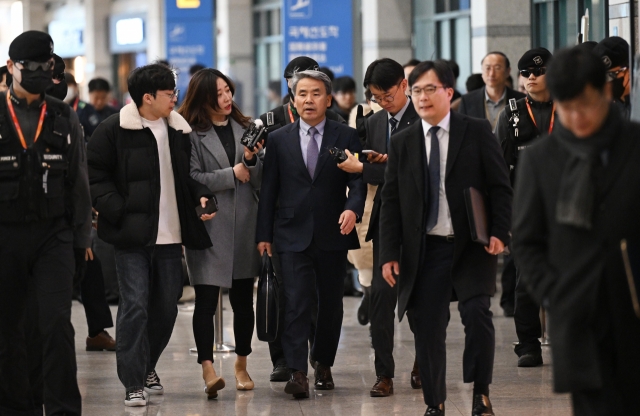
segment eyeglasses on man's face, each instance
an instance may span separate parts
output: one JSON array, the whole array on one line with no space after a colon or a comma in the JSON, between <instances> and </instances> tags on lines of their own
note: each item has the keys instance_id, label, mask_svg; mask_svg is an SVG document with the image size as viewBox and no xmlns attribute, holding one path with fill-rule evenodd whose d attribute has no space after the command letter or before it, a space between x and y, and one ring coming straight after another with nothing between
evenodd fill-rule
<instances>
[{"instance_id":1,"label":"eyeglasses on man's face","mask_svg":"<svg viewBox=\"0 0 640 416\"><path fill-rule=\"evenodd\" d=\"M441 88L446 89L447 87L440 85L441 86L433 85L428 85L422 88L415 86L411 88L411 93L412 97L416 97L417 98L421 96L423 92L428 96L432 95L436 92L438 88Z\"/></svg>"},{"instance_id":2,"label":"eyeglasses on man's face","mask_svg":"<svg viewBox=\"0 0 640 416\"><path fill-rule=\"evenodd\" d=\"M400 89L400 85L402 84L402 80L400 83L396 85L396 89L395 93L392 94L388 93L386 94L382 97L377 97L373 94L370 99L371 102L379 104L383 102L383 101L389 103L393 102L395 97Z\"/></svg>"},{"instance_id":3,"label":"eyeglasses on man's face","mask_svg":"<svg viewBox=\"0 0 640 416\"><path fill-rule=\"evenodd\" d=\"M169 97L170 100L173 100L178 98L180 91L179 89L174 89L173 93L170 93L158 92L158 94L168 97ZM151 93L152 96L156 97L156 93Z\"/></svg>"}]
</instances>

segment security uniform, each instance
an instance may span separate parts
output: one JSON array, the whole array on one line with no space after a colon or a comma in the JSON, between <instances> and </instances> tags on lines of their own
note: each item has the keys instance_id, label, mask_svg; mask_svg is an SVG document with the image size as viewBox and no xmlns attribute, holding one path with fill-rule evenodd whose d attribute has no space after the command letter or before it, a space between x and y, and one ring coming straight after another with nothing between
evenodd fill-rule
<instances>
[{"instance_id":1,"label":"security uniform","mask_svg":"<svg viewBox=\"0 0 640 416\"><path fill-rule=\"evenodd\" d=\"M511 183L515 185L515 175L517 163L522 151L535 142L539 137L544 136L552 131L555 119L553 102L537 102L528 96L515 102L517 109L512 112L509 103L501 114L496 127L496 134L502 145L504 157L510 170ZM520 276L518 272L516 286L514 319L519 342L515 349L517 356L530 353L538 355L541 351L541 345L538 338L541 337L541 325L539 317L540 306L534 301L520 282Z\"/></svg>"},{"instance_id":2,"label":"security uniform","mask_svg":"<svg viewBox=\"0 0 640 416\"><path fill-rule=\"evenodd\" d=\"M26 99L17 99L12 88L8 94L0 93L0 263L2 267L0 274L0 358L0 415L20 414L45 407L47 414L81 415L81 399L77 384L73 328L70 320L72 284L75 267L74 246L83 249L90 247L91 208L84 143L78 118L65 103L43 94L40 99L28 104ZM32 326L25 322L27 308L36 307L37 325ZM40 396L43 386L32 385L40 381L44 383L44 397Z\"/></svg>"}]
</instances>

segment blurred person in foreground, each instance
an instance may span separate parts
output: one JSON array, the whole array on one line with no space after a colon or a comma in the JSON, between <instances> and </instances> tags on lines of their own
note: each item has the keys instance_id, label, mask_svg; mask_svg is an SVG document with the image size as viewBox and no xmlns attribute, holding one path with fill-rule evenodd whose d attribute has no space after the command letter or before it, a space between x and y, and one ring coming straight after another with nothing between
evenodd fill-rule
<instances>
[{"instance_id":1,"label":"blurred person in foreground","mask_svg":"<svg viewBox=\"0 0 640 416\"><path fill-rule=\"evenodd\" d=\"M640 235L640 195L637 191L640 187L640 125L627 121L612 101L611 84L606 82L607 70L602 60L588 50L574 48L556 53L547 71L547 86L557 106L557 125L551 134L523 152L517 171L514 203L513 250L523 280L533 298L548 311L553 360L554 390L559 393L571 393L575 416L638 414L637 396L640 388L638 349L640 342L640 321L635 317L620 250L622 239L637 239Z\"/></svg>"}]
</instances>

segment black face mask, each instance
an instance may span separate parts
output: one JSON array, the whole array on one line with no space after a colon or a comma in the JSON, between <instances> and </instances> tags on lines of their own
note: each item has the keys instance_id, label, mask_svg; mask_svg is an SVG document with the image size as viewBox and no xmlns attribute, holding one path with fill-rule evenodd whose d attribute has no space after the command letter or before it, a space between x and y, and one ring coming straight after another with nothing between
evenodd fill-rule
<instances>
[{"instance_id":1,"label":"black face mask","mask_svg":"<svg viewBox=\"0 0 640 416\"><path fill-rule=\"evenodd\" d=\"M52 78L52 71L44 71L40 69L34 71L30 71L23 69L21 71L22 79L20 84L28 93L33 94L41 94L45 92L49 86L53 83Z\"/></svg>"},{"instance_id":2,"label":"black face mask","mask_svg":"<svg viewBox=\"0 0 640 416\"><path fill-rule=\"evenodd\" d=\"M51 85L47 88L45 93L50 96L54 97L62 101L63 100L65 99L68 90L68 86L65 81L59 82L61 83Z\"/></svg>"},{"instance_id":3,"label":"black face mask","mask_svg":"<svg viewBox=\"0 0 640 416\"><path fill-rule=\"evenodd\" d=\"M611 81L612 87L612 94L615 99L620 99L622 98L625 91L624 78L625 77L620 77L622 78L615 78L615 79Z\"/></svg>"}]
</instances>

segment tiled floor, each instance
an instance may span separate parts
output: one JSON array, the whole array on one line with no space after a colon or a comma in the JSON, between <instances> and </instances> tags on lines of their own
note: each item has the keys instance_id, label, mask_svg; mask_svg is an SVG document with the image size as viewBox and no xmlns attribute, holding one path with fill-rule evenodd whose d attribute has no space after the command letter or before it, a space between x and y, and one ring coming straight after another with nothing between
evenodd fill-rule
<instances>
[{"instance_id":1,"label":"tiled floor","mask_svg":"<svg viewBox=\"0 0 640 416\"><path fill-rule=\"evenodd\" d=\"M86 322L82 305L73 302L73 323L76 330L76 341L78 368L78 380L83 398L84 414L92 416L113 415L193 416L216 415L257 415L261 416L318 415L352 416L361 415L423 415L426 408L420 390L412 390L409 383L409 375L415 356L412 335L405 320L397 326L395 355L396 363L395 394L388 398L371 398L368 392L375 380L374 360L367 329L356 322L356 312L360 298L347 297L344 302L345 310L341 342L333 372L336 387L334 391L312 394L309 400L296 401L282 391L285 383L270 383L268 379L271 368L267 344L253 339L253 352L249 358L249 372L256 384L255 391L239 392L234 389L234 354L216 356L216 371L225 377L228 387L221 391L217 400L208 401L204 393L200 367L188 349L194 346L191 322L192 312L180 311L171 340L160 361L157 370L165 389L165 396L154 396L147 408L127 408L123 405L124 389L116 376L115 353L85 351ZM491 397L496 414L500 416L557 416L572 415L568 396L553 394L551 386L552 370L548 348L544 350L545 366L526 370L517 368L512 342L516 339L513 318L504 318L495 298L493 298L494 323L496 328L496 354ZM464 336L456 304L452 304L448 338L447 379L448 399L446 403L447 416L471 414L471 386L462 383L462 356ZM226 340L232 340L231 312L224 315ZM230 311L227 297L224 298L226 310ZM112 307L114 319L117 308Z\"/></svg>"}]
</instances>

